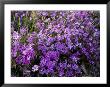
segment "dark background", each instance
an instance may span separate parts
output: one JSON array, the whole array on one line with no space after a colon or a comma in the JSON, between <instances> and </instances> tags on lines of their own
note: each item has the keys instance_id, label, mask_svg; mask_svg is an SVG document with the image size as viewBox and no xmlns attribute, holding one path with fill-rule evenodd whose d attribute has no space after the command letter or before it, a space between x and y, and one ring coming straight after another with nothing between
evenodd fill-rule
<instances>
[{"instance_id":1,"label":"dark background","mask_svg":"<svg viewBox=\"0 0 110 87\"><path fill-rule=\"evenodd\" d=\"M110 52L109 47L110 49L109 43L110 45L110 34L109 36L110 31L109 28L110 30L110 15L109 17L110 13L110 4L109 2L108 4L109 0L0 0L0 87L2 86L3 87L26 87L24 86L29 87L50 87L48 86L52 87L56 86L59 87L63 86L64 87L73 87L73 85L65 85L67 84L63 85L39 85L41 84L37 85L23 85L25 84L19 85L3 85L4 83L4 4L107 4L108 2L107 11L107 59L108 57L107 62L107 66L110 66L109 65L110 61L109 56L110 58L109 54L110 56L109 50ZM92 87L95 86L103 87L107 86L108 87L108 85L99 85L101 86L97 85L91 85ZM107 68L107 73L108 73L107 75L107 79L108 79L110 71L109 72L109 67L108 67ZM88 87L88 85L74 85L74 87L79 86L83 87L82 86ZM109 84L109 80L107 80L107 84L108 82Z\"/></svg>"}]
</instances>

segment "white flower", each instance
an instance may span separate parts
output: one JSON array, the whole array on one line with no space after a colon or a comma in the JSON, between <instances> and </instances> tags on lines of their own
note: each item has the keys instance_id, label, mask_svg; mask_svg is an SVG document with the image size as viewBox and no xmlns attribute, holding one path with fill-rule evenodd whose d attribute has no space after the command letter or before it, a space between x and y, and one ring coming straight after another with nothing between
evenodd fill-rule
<instances>
[{"instance_id":1,"label":"white flower","mask_svg":"<svg viewBox=\"0 0 110 87\"><path fill-rule=\"evenodd\" d=\"M12 36L14 40L16 40L20 39L20 34L19 36L18 32L14 31L13 34L13 36Z\"/></svg>"},{"instance_id":2,"label":"white flower","mask_svg":"<svg viewBox=\"0 0 110 87\"><path fill-rule=\"evenodd\" d=\"M34 65L32 68L33 73L34 72L38 70L39 66L38 65Z\"/></svg>"}]
</instances>

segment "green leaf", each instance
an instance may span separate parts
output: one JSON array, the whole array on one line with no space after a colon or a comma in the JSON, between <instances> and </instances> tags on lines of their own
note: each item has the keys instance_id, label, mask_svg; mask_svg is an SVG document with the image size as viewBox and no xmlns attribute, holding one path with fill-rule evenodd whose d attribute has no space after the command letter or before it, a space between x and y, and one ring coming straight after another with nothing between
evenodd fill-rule
<instances>
[{"instance_id":1,"label":"green leaf","mask_svg":"<svg viewBox=\"0 0 110 87\"><path fill-rule=\"evenodd\" d=\"M26 37L24 35L20 40L21 43L25 43L26 41Z\"/></svg>"},{"instance_id":2,"label":"green leaf","mask_svg":"<svg viewBox=\"0 0 110 87\"><path fill-rule=\"evenodd\" d=\"M18 19L18 27L20 30L20 24L21 26L20 20L20 16Z\"/></svg>"}]
</instances>

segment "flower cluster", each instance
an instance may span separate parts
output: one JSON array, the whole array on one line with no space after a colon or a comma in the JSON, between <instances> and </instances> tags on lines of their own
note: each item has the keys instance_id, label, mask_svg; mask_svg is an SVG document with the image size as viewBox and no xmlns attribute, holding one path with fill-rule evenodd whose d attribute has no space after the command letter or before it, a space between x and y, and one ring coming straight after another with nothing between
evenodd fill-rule
<instances>
[{"instance_id":1,"label":"flower cluster","mask_svg":"<svg viewBox=\"0 0 110 87\"><path fill-rule=\"evenodd\" d=\"M72 77L93 76L100 76L100 15L99 11L78 11L74 10L76 11L12 11L11 14L11 47L12 67L12 76L17 76L44 77L42 76L49 77ZM30 72L25 72L28 71Z\"/></svg>"}]
</instances>

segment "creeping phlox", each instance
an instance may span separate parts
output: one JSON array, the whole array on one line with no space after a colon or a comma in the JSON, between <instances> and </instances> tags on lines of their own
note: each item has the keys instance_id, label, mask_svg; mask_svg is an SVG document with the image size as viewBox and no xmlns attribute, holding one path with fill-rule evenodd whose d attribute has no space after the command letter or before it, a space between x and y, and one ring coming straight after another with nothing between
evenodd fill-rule
<instances>
[{"instance_id":1,"label":"creeping phlox","mask_svg":"<svg viewBox=\"0 0 110 87\"><path fill-rule=\"evenodd\" d=\"M12 11L11 14L11 63L12 67L11 68L11 72L12 76L16 76L43 77L77 77L90 76L95 77L100 76L100 12L98 11Z\"/></svg>"}]
</instances>

